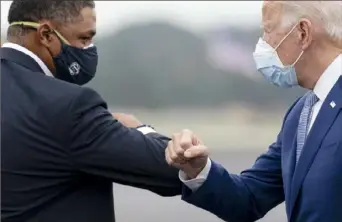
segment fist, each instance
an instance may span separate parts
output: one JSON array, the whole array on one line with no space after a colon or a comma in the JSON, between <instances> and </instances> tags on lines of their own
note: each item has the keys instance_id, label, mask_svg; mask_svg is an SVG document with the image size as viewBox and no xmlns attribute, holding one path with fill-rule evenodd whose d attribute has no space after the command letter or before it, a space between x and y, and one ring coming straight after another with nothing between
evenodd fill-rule
<instances>
[{"instance_id":1,"label":"fist","mask_svg":"<svg viewBox=\"0 0 342 222\"><path fill-rule=\"evenodd\" d=\"M203 169L206 165L208 160L208 151L207 147L202 144L199 139L194 133L189 130L184 130L179 133L174 134L171 141L169 141L167 148L165 152L165 157L168 164L181 170L191 179L195 178Z\"/></svg>"},{"instance_id":2,"label":"fist","mask_svg":"<svg viewBox=\"0 0 342 222\"><path fill-rule=\"evenodd\" d=\"M127 114L121 113L112 113L113 117L123 124L125 126L131 128L135 128L142 125L142 124L135 116Z\"/></svg>"}]
</instances>

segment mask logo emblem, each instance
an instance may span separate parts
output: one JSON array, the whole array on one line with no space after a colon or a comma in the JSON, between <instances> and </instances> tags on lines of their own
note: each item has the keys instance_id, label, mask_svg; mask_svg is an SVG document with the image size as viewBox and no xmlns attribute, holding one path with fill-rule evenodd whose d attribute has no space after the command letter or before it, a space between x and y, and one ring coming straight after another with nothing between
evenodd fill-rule
<instances>
[{"instance_id":1,"label":"mask logo emblem","mask_svg":"<svg viewBox=\"0 0 342 222\"><path fill-rule=\"evenodd\" d=\"M72 76L80 74L79 73L81 68L79 64L77 62L73 62L69 67L69 71Z\"/></svg>"}]
</instances>

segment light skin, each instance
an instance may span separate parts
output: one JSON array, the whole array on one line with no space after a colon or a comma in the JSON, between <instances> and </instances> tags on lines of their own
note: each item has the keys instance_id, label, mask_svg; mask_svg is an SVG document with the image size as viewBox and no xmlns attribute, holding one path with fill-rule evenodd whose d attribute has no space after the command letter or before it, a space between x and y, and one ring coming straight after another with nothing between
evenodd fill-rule
<instances>
[{"instance_id":1,"label":"light skin","mask_svg":"<svg viewBox=\"0 0 342 222\"><path fill-rule=\"evenodd\" d=\"M304 51L303 55L296 64L295 67L299 84L301 87L309 89L313 89L319 78L325 70L342 51L340 48L329 39L322 25L315 20L310 20L305 18L301 18L295 28L292 32L282 43L277 50L277 52L284 65L290 65L294 63L302 51ZM276 1L265 1L263 5L262 14L262 23L264 30L264 40L273 47L276 47L285 35L291 30L292 26L286 29L281 26L281 21L283 14L283 9L281 4Z\"/></svg>"},{"instance_id":2,"label":"light skin","mask_svg":"<svg viewBox=\"0 0 342 222\"><path fill-rule=\"evenodd\" d=\"M165 157L168 163L168 164L185 172L188 177L188 179L192 179L196 177L203 169L207 163L209 153L207 148L193 132L189 130L185 129L180 132L173 135L171 141L169 141L167 149L165 151Z\"/></svg>"},{"instance_id":3,"label":"light skin","mask_svg":"<svg viewBox=\"0 0 342 222\"><path fill-rule=\"evenodd\" d=\"M294 63L302 51L304 51L302 56L295 65L299 85L308 89L313 89L319 78L336 57L342 53L342 48L330 40L323 27L318 21L302 18L298 23L292 32L282 43L276 50L281 60L284 65L290 65ZM195 178L203 169L207 163L209 154L208 149L203 143L197 143L201 140L190 130L184 130L179 133L175 134L169 143L165 153L166 160L171 165L181 170L187 175L189 179ZM263 5L262 14L262 24L264 31L263 37L266 42L275 48L286 35L293 27L285 28L281 27L281 22L283 10L282 5L275 1L265 1Z\"/></svg>"}]
</instances>

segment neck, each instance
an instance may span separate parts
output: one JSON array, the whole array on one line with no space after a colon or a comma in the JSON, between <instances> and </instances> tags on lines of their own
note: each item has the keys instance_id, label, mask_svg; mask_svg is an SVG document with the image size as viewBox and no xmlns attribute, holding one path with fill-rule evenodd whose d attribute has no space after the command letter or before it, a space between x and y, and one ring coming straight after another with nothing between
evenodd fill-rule
<instances>
[{"instance_id":1,"label":"neck","mask_svg":"<svg viewBox=\"0 0 342 222\"><path fill-rule=\"evenodd\" d=\"M41 66L44 66L43 71L48 75L53 75L54 71L50 71L55 69L54 68L52 59L47 59L45 58L50 58L42 53L42 50L39 50L39 46L38 48L34 38L31 36L25 36L25 39L16 38L16 37L7 38L8 42L19 45L25 48L32 53L33 53L34 57L37 57L38 61L39 59L42 64L45 64Z\"/></svg>"},{"instance_id":2,"label":"neck","mask_svg":"<svg viewBox=\"0 0 342 222\"><path fill-rule=\"evenodd\" d=\"M326 46L319 49L311 50L311 52L307 54L306 59L305 57L295 69L299 68L297 73L299 73L298 78L299 85L304 88L312 90L315 86L317 82L324 72L328 67L342 52L342 48L337 48L333 46Z\"/></svg>"},{"instance_id":3,"label":"neck","mask_svg":"<svg viewBox=\"0 0 342 222\"><path fill-rule=\"evenodd\" d=\"M11 43L19 45L25 47L24 44L25 46L25 42L23 38L19 37L7 37L7 41Z\"/></svg>"},{"instance_id":4,"label":"neck","mask_svg":"<svg viewBox=\"0 0 342 222\"><path fill-rule=\"evenodd\" d=\"M8 42L19 45L27 49L37 55L35 48L29 43L33 41L27 39L31 37L27 35L25 36L8 36L7 39Z\"/></svg>"}]
</instances>

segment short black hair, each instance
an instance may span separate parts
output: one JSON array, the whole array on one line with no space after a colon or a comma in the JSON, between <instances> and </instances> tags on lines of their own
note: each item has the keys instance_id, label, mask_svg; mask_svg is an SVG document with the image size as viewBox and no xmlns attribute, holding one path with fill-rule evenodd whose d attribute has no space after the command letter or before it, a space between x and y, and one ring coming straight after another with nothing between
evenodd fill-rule
<instances>
[{"instance_id":1,"label":"short black hair","mask_svg":"<svg viewBox=\"0 0 342 222\"><path fill-rule=\"evenodd\" d=\"M62 24L73 21L79 17L81 10L87 7L94 8L95 4L93 0L13 0L10 7L8 15L8 23L10 24L13 22L23 21L30 22L38 22L42 20L48 20L55 21ZM10 26L8 30L8 36L13 36L23 35L25 30L23 26Z\"/></svg>"}]
</instances>

